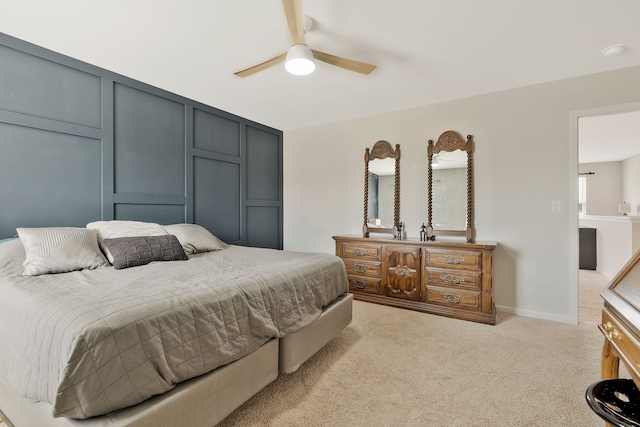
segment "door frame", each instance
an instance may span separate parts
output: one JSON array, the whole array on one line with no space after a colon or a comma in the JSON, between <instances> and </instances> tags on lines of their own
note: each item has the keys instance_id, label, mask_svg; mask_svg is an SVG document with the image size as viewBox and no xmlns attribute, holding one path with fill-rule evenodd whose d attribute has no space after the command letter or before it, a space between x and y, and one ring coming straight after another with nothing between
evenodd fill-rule
<instances>
[{"instance_id":1,"label":"door frame","mask_svg":"<svg viewBox=\"0 0 640 427\"><path fill-rule=\"evenodd\" d=\"M635 111L640 111L640 102L633 102L631 103L619 104L582 110L578 110L570 112L570 148L569 152L570 158L569 171L570 181L569 206L577 206L578 200L578 174L579 146L578 123L579 119L583 117L589 117L611 115ZM571 297L571 306L570 317L575 324L579 324L579 215L576 210L575 215L570 215L569 224L569 242L570 256L569 265L570 269Z\"/></svg>"}]
</instances>

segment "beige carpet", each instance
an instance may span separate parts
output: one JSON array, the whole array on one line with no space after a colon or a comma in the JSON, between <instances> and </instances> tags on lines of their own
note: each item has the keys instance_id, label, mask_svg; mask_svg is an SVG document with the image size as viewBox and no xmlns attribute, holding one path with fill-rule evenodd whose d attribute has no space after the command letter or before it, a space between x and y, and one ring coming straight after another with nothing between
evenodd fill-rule
<instances>
[{"instance_id":1,"label":"beige carpet","mask_svg":"<svg viewBox=\"0 0 640 427\"><path fill-rule=\"evenodd\" d=\"M592 270L579 270L579 321L591 320L596 322L600 321L603 300L600 296L600 292L607 286L609 281L603 276Z\"/></svg>"},{"instance_id":2,"label":"beige carpet","mask_svg":"<svg viewBox=\"0 0 640 427\"><path fill-rule=\"evenodd\" d=\"M600 353L603 339L594 322L586 320L576 326L509 315L498 314L498 326L484 325L355 301L353 323L294 374L281 376L222 422L221 426L500 426L603 426L602 422L588 407L584 398L586 387L599 379Z\"/></svg>"}]
</instances>

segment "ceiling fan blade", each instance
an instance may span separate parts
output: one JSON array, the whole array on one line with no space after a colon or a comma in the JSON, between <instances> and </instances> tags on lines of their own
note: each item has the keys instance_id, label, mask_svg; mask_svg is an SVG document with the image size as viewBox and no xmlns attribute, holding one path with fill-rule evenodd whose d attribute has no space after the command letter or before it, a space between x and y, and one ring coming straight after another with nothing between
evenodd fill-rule
<instances>
[{"instance_id":1,"label":"ceiling fan blade","mask_svg":"<svg viewBox=\"0 0 640 427\"><path fill-rule=\"evenodd\" d=\"M378 66L370 64L349 59L333 55L312 49L313 54L316 59L327 63L331 65L337 66L345 69L367 75L371 73Z\"/></svg>"},{"instance_id":2,"label":"ceiling fan blade","mask_svg":"<svg viewBox=\"0 0 640 427\"><path fill-rule=\"evenodd\" d=\"M243 78L264 70L279 63L284 61L286 57L287 53L286 51L282 53L263 62L248 68L233 73L238 76Z\"/></svg>"},{"instance_id":3,"label":"ceiling fan blade","mask_svg":"<svg viewBox=\"0 0 640 427\"><path fill-rule=\"evenodd\" d=\"M302 0L282 0L284 10L291 36L292 44L305 44L304 31L302 7Z\"/></svg>"}]
</instances>

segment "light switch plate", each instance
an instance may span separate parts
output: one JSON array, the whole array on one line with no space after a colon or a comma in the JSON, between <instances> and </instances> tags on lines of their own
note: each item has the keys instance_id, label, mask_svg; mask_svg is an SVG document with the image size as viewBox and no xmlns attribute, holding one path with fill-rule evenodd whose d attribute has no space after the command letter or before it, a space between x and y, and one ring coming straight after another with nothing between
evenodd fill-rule
<instances>
[{"instance_id":1,"label":"light switch plate","mask_svg":"<svg viewBox=\"0 0 640 427\"><path fill-rule=\"evenodd\" d=\"M552 201L552 208L551 208L553 213L557 213L561 211L561 202L559 201Z\"/></svg>"}]
</instances>

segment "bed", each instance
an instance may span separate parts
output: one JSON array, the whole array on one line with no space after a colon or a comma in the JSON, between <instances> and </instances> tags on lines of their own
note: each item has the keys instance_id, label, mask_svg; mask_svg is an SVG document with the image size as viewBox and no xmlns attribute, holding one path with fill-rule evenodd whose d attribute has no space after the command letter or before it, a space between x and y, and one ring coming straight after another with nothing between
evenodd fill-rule
<instances>
[{"instance_id":1,"label":"bed","mask_svg":"<svg viewBox=\"0 0 640 427\"><path fill-rule=\"evenodd\" d=\"M69 229L80 236L59 238L51 245L52 236L39 236L43 229L23 229L20 239L0 243L0 370L0 409L15 426L213 426L282 373L291 373L351 322L351 302L343 263L334 255L293 252L225 245L207 232L195 235L195 225L177 225L142 234L139 228L113 233L113 222L100 223L97 228ZM72 269L57 255L42 261L42 242L57 248L68 245L76 260L84 255L76 250L79 242L109 259L92 258L88 268ZM165 246L160 256L178 259L157 259L137 265L143 246L154 252L155 245ZM33 258L34 241L41 251ZM51 268L72 270L52 273ZM139 248L132 254L126 254L131 247Z\"/></svg>"}]
</instances>

